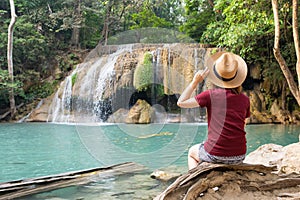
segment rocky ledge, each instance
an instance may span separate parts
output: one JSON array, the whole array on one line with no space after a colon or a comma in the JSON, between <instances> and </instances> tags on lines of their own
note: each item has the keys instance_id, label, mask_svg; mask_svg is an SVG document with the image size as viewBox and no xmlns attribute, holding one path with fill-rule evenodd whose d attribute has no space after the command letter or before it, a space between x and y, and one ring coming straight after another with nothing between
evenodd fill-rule
<instances>
[{"instance_id":1,"label":"rocky ledge","mask_svg":"<svg viewBox=\"0 0 300 200\"><path fill-rule=\"evenodd\" d=\"M239 165L228 165L220 164L202 163L197 167L180 176L164 191L155 198L155 200L203 200L230 200L234 199L253 200L271 199L284 200L300 200L300 140L299 142L283 147L279 145L271 144L264 145L248 155L243 164Z\"/></svg>"}]
</instances>

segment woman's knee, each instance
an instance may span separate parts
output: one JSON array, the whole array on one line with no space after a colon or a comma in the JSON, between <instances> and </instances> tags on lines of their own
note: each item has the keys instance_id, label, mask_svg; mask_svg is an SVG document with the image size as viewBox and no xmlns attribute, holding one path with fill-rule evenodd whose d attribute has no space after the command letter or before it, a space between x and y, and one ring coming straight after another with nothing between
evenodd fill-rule
<instances>
[{"instance_id":1,"label":"woman's knee","mask_svg":"<svg viewBox=\"0 0 300 200\"><path fill-rule=\"evenodd\" d=\"M190 147L188 154L190 156L194 158L200 159L198 158L199 148L200 144L195 144L197 145L192 145L194 146Z\"/></svg>"}]
</instances>

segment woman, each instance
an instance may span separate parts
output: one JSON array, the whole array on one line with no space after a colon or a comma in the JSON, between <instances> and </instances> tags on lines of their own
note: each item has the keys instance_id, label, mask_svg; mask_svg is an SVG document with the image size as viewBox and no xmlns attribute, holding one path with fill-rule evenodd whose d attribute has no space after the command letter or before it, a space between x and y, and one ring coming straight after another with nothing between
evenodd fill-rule
<instances>
[{"instance_id":1,"label":"woman","mask_svg":"<svg viewBox=\"0 0 300 200\"><path fill-rule=\"evenodd\" d=\"M204 162L231 164L237 164L242 163L245 158L246 150L246 142L245 121L250 115L250 102L248 97L241 93L242 88L241 86L247 75L247 66L244 60L239 56L235 54L227 52L218 52L210 57L206 63L206 69L197 72L192 81L183 92L177 102L178 106L184 108L205 107L207 108L208 130L207 140L203 143L192 146L189 150L188 157L188 163L189 169L196 167L199 163ZM194 97L191 96L198 84L202 82L207 76L214 85L214 88L203 92Z\"/></svg>"}]
</instances>

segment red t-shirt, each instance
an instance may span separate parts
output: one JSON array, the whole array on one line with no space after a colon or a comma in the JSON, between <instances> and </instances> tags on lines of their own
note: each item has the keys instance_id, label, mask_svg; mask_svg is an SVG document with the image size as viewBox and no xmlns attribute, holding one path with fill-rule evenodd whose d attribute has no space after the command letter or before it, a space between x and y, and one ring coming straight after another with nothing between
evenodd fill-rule
<instances>
[{"instance_id":1,"label":"red t-shirt","mask_svg":"<svg viewBox=\"0 0 300 200\"><path fill-rule=\"evenodd\" d=\"M221 89L217 88L219 89L207 90L197 95L195 98L199 105L207 108L208 122L208 135L207 139L204 144L204 148L209 154L217 156L235 156L242 155L246 153L246 133L244 129L245 125L245 119L250 116L250 103L249 99L246 95L242 94L236 94L232 93L230 89Z\"/></svg>"}]
</instances>

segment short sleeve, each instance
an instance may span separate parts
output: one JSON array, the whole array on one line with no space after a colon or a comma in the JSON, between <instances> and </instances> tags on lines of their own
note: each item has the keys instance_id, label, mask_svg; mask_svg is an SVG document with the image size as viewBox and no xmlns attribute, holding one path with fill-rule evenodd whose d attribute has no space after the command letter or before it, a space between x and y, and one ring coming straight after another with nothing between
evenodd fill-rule
<instances>
[{"instance_id":1,"label":"short sleeve","mask_svg":"<svg viewBox=\"0 0 300 200\"><path fill-rule=\"evenodd\" d=\"M207 91L202 92L196 96L195 97L195 98L198 103L200 107L207 107L210 103L210 94L209 90L205 90Z\"/></svg>"},{"instance_id":2,"label":"short sleeve","mask_svg":"<svg viewBox=\"0 0 300 200\"><path fill-rule=\"evenodd\" d=\"M249 118L250 116L250 102L249 98L247 98L248 100L248 106L246 116L246 118Z\"/></svg>"}]
</instances>

